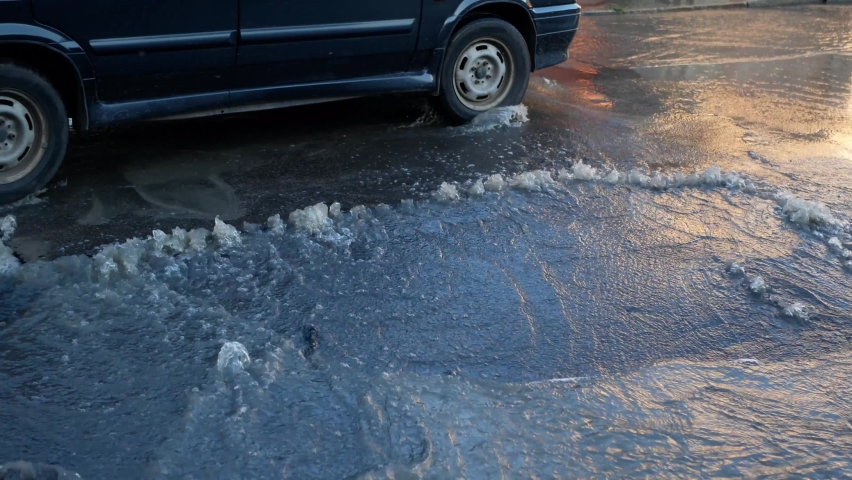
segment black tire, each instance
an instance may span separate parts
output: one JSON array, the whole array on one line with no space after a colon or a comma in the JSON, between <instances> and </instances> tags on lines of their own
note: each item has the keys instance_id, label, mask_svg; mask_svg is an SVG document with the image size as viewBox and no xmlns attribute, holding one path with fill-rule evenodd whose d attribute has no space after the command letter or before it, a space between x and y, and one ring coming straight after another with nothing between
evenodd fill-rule
<instances>
[{"instance_id":1,"label":"black tire","mask_svg":"<svg viewBox=\"0 0 852 480\"><path fill-rule=\"evenodd\" d=\"M3 108L14 109L16 101L25 107L26 114L6 113L0 127L0 136L7 137L9 131L14 131L13 136L0 141L0 148L6 148L7 157L3 159L4 152L0 149L0 160L4 161L0 169L0 204L14 202L44 187L55 174L65 156L69 135L69 122L64 103L55 88L43 77L30 69L9 63L0 63L0 114ZM9 153L15 146L15 138L26 148L17 165L7 163ZM24 133L29 133L33 138L31 147L25 146ZM17 114L27 122L13 123ZM16 132L16 128L26 130L28 123L30 132Z\"/></svg>"},{"instance_id":2,"label":"black tire","mask_svg":"<svg viewBox=\"0 0 852 480\"><path fill-rule=\"evenodd\" d=\"M469 121L478 115L494 108L519 104L525 95L529 81L531 69L531 62L527 44L520 32L508 22L494 18L486 18L471 22L454 34L446 51L440 75L439 103L444 113L451 122L461 124ZM464 81L457 82L457 72L465 71L464 76L469 74L472 81L487 81L478 77L480 72L473 73L474 67L460 63L461 57L479 43L494 45L496 51L508 54L508 58L499 59L511 62L511 82L505 89L505 94L501 91L494 94L497 98L477 104L477 100L465 97L475 93L466 89ZM501 89L502 84L496 87ZM490 66L486 60L485 65Z\"/></svg>"}]
</instances>

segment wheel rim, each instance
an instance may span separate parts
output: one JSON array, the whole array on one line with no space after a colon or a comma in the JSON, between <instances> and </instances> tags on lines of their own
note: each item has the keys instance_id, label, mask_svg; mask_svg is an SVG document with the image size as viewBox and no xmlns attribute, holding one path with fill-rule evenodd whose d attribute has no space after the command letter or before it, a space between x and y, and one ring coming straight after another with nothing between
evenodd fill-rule
<instances>
[{"instance_id":1,"label":"wheel rim","mask_svg":"<svg viewBox=\"0 0 852 480\"><path fill-rule=\"evenodd\" d=\"M476 40L463 49L455 64L454 81L454 90L459 101L468 108L478 111L485 111L500 105L507 96L512 86L514 79L514 68L513 59L508 49L504 43L493 38L486 38Z\"/></svg>"},{"instance_id":2,"label":"wheel rim","mask_svg":"<svg viewBox=\"0 0 852 480\"><path fill-rule=\"evenodd\" d=\"M44 158L48 144L49 130L43 110L30 96L23 92L11 89L0 89L0 184L8 184L19 180L29 174Z\"/></svg>"}]
</instances>

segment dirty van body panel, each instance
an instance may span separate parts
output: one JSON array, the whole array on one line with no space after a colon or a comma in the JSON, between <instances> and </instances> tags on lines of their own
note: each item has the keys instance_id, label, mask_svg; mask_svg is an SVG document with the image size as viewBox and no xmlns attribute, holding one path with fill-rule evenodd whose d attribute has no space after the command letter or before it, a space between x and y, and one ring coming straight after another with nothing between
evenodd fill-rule
<instances>
[{"instance_id":1,"label":"dirty van body panel","mask_svg":"<svg viewBox=\"0 0 852 480\"><path fill-rule=\"evenodd\" d=\"M236 56L239 0L208 0L152 1L140 2L120 0L31 0L34 20L64 33L82 47L91 60L97 79L97 97L102 102L111 103L177 96L214 91L226 91Z\"/></svg>"}]
</instances>

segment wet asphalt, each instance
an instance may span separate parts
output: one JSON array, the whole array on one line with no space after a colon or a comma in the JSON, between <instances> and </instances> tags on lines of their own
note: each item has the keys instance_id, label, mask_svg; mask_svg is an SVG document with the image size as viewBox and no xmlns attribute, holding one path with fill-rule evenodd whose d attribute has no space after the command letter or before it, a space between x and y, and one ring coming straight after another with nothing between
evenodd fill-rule
<instances>
[{"instance_id":1,"label":"wet asphalt","mask_svg":"<svg viewBox=\"0 0 852 480\"><path fill-rule=\"evenodd\" d=\"M208 226L215 216L239 226L321 201L339 201L344 205L396 203L403 198L419 198L444 181L464 180L479 174L516 171L563 164L577 158L598 166L700 169L712 163L784 185L796 179L830 191L820 198L829 205L849 205L850 98L852 63L850 52L850 8L842 6L811 6L788 8L586 17L567 63L534 74L526 100L532 120L522 128L463 135L446 126L423 97L388 96L244 115L175 122L152 122L73 136L67 160L39 204L2 210L17 216L20 230L11 246L22 260L47 259L67 254L93 253L99 245L150 234L154 228Z\"/></svg>"},{"instance_id":2,"label":"wet asphalt","mask_svg":"<svg viewBox=\"0 0 852 480\"><path fill-rule=\"evenodd\" d=\"M0 215L15 214L18 227L8 244L25 264L0 284L0 459L55 463L90 478L561 478L657 476L708 477L802 476L836 478L852 475L848 347L852 334L849 250L852 245L852 8L840 6L802 7L586 17L568 63L535 74L525 99L530 121L486 128L451 128L419 97L389 96L245 115L176 122L156 122L76 136L57 180L31 204L0 208ZM525 184L480 196L466 191L470 181L487 175L567 168L582 162L602 170L623 172L617 185L582 178ZM371 207L337 216L318 232L294 222L282 233L266 223L268 216L333 201ZM740 175L669 189L630 179L629 170L703 172L713 165ZM170 237L103 247L176 227L212 229L215 216L244 230L239 237L219 230L196 251ZM804 219L775 196L782 191L828 206ZM432 194L443 182L458 182L461 200L437 202Z\"/></svg>"}]
</instances>

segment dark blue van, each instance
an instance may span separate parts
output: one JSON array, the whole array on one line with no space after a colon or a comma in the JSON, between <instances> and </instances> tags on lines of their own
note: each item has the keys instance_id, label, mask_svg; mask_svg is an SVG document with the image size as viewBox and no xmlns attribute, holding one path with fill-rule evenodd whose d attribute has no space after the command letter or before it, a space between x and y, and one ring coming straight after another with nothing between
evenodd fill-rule
<instances>
[{"instance_id":1,"label":"dark blue van","mask_svg":"<svg viewBox=\"0 0 852 480\"><path fill-rule=\"evenodd\" d=\"M65 154L71 118L76 129L83 130L144 119L209 115L280 107L390 92L425 92L437 96L449 120L460 123L494 107L520 103L527 87L530 72L563 62L578 25L580 9L572 0L17 0L0 0L0 203L14 201L44 186L57 170Z\"/></svg>"}]
</instances>

